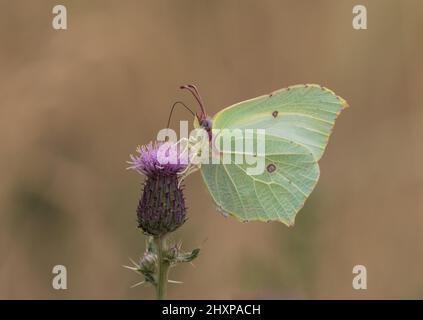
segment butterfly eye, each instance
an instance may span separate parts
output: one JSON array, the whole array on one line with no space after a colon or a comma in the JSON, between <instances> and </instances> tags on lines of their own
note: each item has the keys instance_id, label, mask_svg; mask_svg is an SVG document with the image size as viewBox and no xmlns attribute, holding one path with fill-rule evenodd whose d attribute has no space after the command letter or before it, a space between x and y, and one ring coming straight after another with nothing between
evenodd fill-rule
<instances>
[{"instance_id":1,"label":"butterfly eye","mask_svg":"<svg viewBox=\"0 0 423 320\"><path fill-rule=\"evenodd\" d=\"M201 127L207 130L211 128L211 119L209 118L205 118L207 119L203 119L201 122Z\"/></svg>"}]
</instances>

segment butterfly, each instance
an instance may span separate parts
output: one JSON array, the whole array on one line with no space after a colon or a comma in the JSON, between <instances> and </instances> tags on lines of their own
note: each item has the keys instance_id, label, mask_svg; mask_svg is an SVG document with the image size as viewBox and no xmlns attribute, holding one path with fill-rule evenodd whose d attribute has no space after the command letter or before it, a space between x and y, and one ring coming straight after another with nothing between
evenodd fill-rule
<instances>
[{"instance_id":1,"label":"butterfly","mask_svg":"<svg viewBox=\"0 0 423 320\"><path fill-rule=\"evenodd\" d=\"M336 119L342 110L348 106L346 101L327 88L314 84L290 86L256 98L237 103L222 110L212 117L207 114L201 97L196 87L190 84L180 88L190 91L198 102L201 110L195 117L194 126L206 131L210 141L223 140L230 130L262 130L265 148L264 153L238 151L232 142L228 147L219 149L218 156L229 156L227 163L214 163L202 164L200 168L203 179L218 209L226 215L232 216L242 221L278 221L290 226L294 225L296 215L302 207L318 182L320 172L318 163L325 150ZM264 163L264 170L259 174L248 174L248 163L237 163L234 159L237 154L243 156L251 156ZM219 132L219 138L214 135L215 131ZM213 142L209 152L213 153Z\"/></svg>"}]
</instances>

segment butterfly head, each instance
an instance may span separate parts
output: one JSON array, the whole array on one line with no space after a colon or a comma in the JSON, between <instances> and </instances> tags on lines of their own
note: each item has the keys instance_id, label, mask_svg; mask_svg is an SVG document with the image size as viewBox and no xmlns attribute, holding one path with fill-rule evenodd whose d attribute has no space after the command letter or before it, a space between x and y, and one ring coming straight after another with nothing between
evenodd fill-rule
<instances>
[{"instance_id":1,"label":"butterfly head","mask_svg":"<svg viewBox=\"0 0 423 320\"><path fill-rule=\"evenodd\" d=\"M201 97L198 90L195 85L188 84L190 85L185 85L180 87L181 89L185 89L191 92L191 93L197 101L200 107L200 112L197 112L196 115L197 120L200 127L207 131L208 135L211 140L212 133L211 135L212 125L212 119L211 117L207 115L202 98Z\"/></svg>"},{"instance_id":2,"label":"butterfly head","mask_svg":"<svg viewBox=\"0 0 423 320\"><path fill-rule=\"evenodd\" d=\"M200 127L201 127L207 131L207 132L211 131L212 127L212 118L210 116L206 116L206 117L202 119L198 119L199 121Z\"/></svg>"}]
</instances>

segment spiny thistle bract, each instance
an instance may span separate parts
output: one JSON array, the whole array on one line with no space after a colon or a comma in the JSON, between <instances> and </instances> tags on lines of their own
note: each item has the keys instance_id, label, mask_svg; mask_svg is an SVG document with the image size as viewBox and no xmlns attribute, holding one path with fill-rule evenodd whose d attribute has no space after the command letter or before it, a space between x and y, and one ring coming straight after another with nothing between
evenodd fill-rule
<instances>
[{"instance_id":1,"label":"spiny thistle bract","mask_svg":"<svg viewBox=\"0 0 423 320\"><path fill-rule=\"evenodd\" d=\"M160 236L174 231L182 225L186 219L186 211L185 202L182 189L178 184L178 178L175 173L170 175L164 174L159 174L147 177L144 187L143 194L139 202L137 210L137 214L139 226L147 235Z\"/></svg>"}]
</instances>

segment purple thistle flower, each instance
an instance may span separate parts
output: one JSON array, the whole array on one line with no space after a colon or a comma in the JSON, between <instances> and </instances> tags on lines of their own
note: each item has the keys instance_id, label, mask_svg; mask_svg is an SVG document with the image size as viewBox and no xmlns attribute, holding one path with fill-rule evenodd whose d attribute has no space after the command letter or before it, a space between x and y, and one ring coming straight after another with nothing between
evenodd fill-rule
<instances>
[{"instance_id":1,"label":"purple thistle flower","mask_svg":"<svg viewBox=\"0 0 423 320\"><path fill-rule=\"evenodd\" d=\"M187 168L187 164L183 156L179 153L175 144L159 142L153 142L145 146L138 147L136 151L140 154L136 156L131 155L130 168L146 175L146 178L142 195L137 208L138 225L145 233L155 236L160 236L173 231L180 227L186 221L186 211L185 202L182 189L179 182L178 174Z\"/></svg>"},{"instance_id":2,"label":"purple thistle flower","mask_svg":"<svg viewBox=\"0 0 423 320\"><path fill-rule=\"evenodd\" d=\"M136 156L130 155L131 161L127 162L131 165L128 169L133 169L148 176L154 175L159 173L162 174L175 174L183 171L187 166L186 153L179 153L177 144L172 144L168 142L150 142L148 145L138 146L136 151L140 154Z\"/></svg>"}]
</instances>

